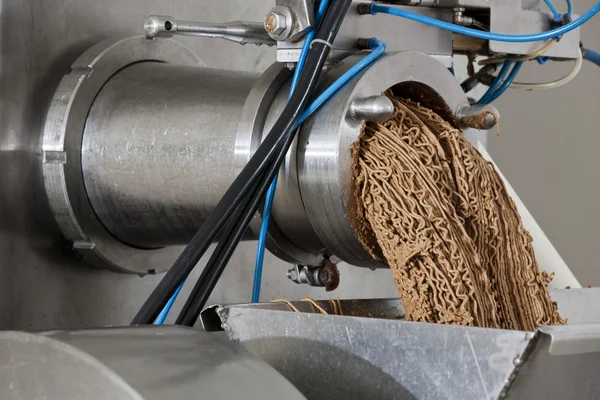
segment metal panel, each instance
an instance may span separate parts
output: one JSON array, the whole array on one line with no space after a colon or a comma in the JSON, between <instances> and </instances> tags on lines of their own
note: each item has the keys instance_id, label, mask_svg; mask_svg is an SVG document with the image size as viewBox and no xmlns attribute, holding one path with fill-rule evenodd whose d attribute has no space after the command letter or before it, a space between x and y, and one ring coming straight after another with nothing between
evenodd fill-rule
<instances>
[{"instance_id":1,"label":"metal panel","mask_svg":"<svg viewBox=\"0 0 600 400\"><path fill-rule=\"evenodd\" d=\"M205 311L202 316L205 329L216 329L220 323L230 338L265 360L285 376L309 398L338 398L475 399L520 398L564 399L569 398L596 399L600 394L600 384L595 367L600 363L600 323L594 323L594 313L599 307L600 291L588 289L550 291L553 298L558 300L562 316L573 319L569 325L539 328L537 332L529 332L408 322L400 319L403 314L399 299L342 301L343 316L317 314L318 310L306 302L292 302L301 312L292 312L290 306L282 303L270 304L218 306ZM591 319L579 318L572 311L589 306L593 308ZM319 304L332 314L333 307L327 300ZM374 315L381 318L363 318Z\"/></svg>"},{"instance_id":2,"label":"metal panel","mask_svg":"<svg viewBox=\"0 0 600 400\"><path fill-rule=\"evenodd\" d=\"M50 400L73 400L78 399L101 400L142 400L207 398L212 399L260 399L271 398L275 393L285 399L300 399L304 398L294 387L269 366L244 350L216 336L188 328L164 326L158 327L115 328L75 331L60 331L35 334L20 332L0 332L0 371L12 371L0 374L0 397L4 400L41 399Z\"/></svg>"},{"instance_id":3,"label":"metal panel","mask_svg":"<svg viewBox=\"0 0 600 400\"><path fill-rule=\"evenodd\" d=\"M232 340L241 342L246 349L264 359L287 378L308 398L339 399L393 398L398 399L472 399L495 398L499 396L515 367L513 360L521 358L533 334L528 332L418 323L390 320L251 309L224 308L219 311L226 331Z\"/></svg>"},{"instance_id":4,"label":"metal panel","mask_svg":"<svg viewBox=\"0 0 600 400\"><path fill-rule=\"evenodd\" d=\"M359 15L354 5L349 11L341 27L335 42L334 58L342 57L356 51L356 38L367 38L376 37L386 43L388 53L407 50L416 51L427 54L441 56L440 61L449 67L451 66L452 42L452 34L446 31L409 20L403 20L393 16L381 15L374 16L368 15ZM281 62L296 62L304 41L295 43L278 43L277 60ZM411 11L438 19L451 21L452 10L410 7Z\"/></svg>"},{"instance_id":5,"label":"metal panel","mask_svg":"<svg viewBox=\"0 0 600 400\"><path fill-rule=\"evenodd\" d=\"M145 17L154 13L181 15L214 21L234 20L261 20L272 4L263 0L225 1L207 3L190 0L168 2L153 0L57 0L49 1L27 0L5 0L0 3L0 44L1 48L0 85L0 260L0 328L30 328L37 329L127 323L161 276L150 276L144 279L96 270L80 261L64 242L45 198L41 173L40 133L53 92L73 61L89 47L109 37L142 34ZM185 39L195 52L208 60L211 67L261 72L274 61L275 51L266 47L242 46L224 41L207 39ZM229 288L227 297L234 301L249 298L251 287L243 269L231 273L215 297L224 297L224 288ZM274 289L286 283L285 269L273 260L265 269L265 283L271 282ZM247 260L250 256L239 253L233 260ZM255 246L247 246L248 253L253 253Z\"/></svg>"}]
</instances>

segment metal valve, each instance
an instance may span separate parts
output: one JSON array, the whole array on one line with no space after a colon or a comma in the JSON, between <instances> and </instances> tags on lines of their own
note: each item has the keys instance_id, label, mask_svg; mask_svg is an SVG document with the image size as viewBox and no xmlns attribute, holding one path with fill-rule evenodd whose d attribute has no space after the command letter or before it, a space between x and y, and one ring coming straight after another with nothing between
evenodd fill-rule
<instances>
[{"instance_id":1,"label":"metal valve","mask_svg":"<svg viewBox=\"0 0 600 400\"><path fill-rule=\"evenodd\" d=\"M313 267L304 265L296 265L288 271L287 276L289 279L299 284L307 284L310 286L321 287L325 287L327 291L333 291L338 287L340 278L338 269L331 261L325 260L322 266Z\"/></svg>"}]
</instances>

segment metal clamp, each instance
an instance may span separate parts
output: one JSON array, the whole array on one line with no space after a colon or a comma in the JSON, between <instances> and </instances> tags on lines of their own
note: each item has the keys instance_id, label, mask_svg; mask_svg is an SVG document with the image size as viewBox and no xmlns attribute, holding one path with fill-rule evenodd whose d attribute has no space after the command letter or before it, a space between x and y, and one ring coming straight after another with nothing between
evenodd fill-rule
<instances>
[{"instance_id":1,"label":"metal clamp","mask_svg":"<svg viewBox=\"0 0 600 400\"><path fill-rule=\"evenodd\" d=\"M142 36L106 40L90 48L74 62L69 73L63 77L53 97L43 130L42 147L42 167L45 189L55 218L65 237L73 243L73 247L87 260L97 266L122 272L142 275L164 271L182 251L180 245L156 249L138 249L125 244L114 237L97 217L87 195L83 179L81 156L82 137L88 113L98 93L109 79L118 71L132 64L147 61L155 61L202 67L204 63L189 49L176 41L148 41Z\"/></svg>"}]
</instances>

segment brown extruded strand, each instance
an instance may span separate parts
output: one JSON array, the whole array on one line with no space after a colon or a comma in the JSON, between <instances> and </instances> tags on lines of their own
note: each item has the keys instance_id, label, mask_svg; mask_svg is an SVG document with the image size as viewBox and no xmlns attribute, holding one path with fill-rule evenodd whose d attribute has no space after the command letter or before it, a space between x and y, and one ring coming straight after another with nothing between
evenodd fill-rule
<instances>
[{"instance_id":1,"label":"brown extruded strand","mask_svg":"<svg viewBox=\"0 0 600 400\"><path fill-rule=\"evenodd\" d=\"M381 248L374 249L372 243L366 246L375 257L384 257L390 267L404 305L407 319L416 321L535 331L538 326L566 323L558 314L556 304L549 297L547 287L552 277L538 269L529 234L523 227L515 205L496 171L464 137L462 133L431 110L409 100L402 100L388 93L396 108L394 116L384 123L367 123L354 147L354 175L360 217Z\"/></svg>"}]
</instances>

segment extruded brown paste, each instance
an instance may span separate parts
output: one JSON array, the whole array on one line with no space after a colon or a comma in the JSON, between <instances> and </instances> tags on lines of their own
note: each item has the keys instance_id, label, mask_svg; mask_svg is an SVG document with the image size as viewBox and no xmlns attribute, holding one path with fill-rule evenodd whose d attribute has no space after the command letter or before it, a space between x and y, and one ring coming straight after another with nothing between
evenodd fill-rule
<instances>
[{"instance_id":1,"label":"extruded brown paste","mask_svg":"<svg viewBox=\"0 0 600 400\"><path fill-rule=\"evenodd\" d=\"M497 172L463 136L461 132L430 110L408 100L401 100L388 93L397 108L393 118L383 123L367 123L354 147L356 193L360 217L372 232L380 249L367 246L374 256L384 257L391 269L406 311L406 319L415 321L527 330L533 330L539 326L566 323L558 314L556 304L549 297L547 287L552 278L547 273L539 271L531 243L533 239L523 227L516 208Z\"/></svg>"}]
</instances>

